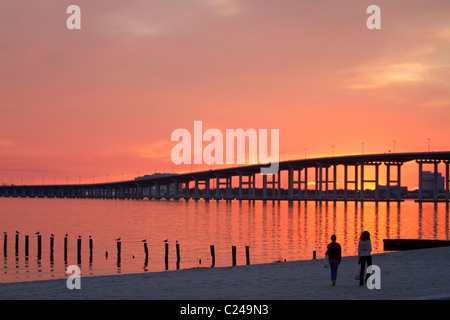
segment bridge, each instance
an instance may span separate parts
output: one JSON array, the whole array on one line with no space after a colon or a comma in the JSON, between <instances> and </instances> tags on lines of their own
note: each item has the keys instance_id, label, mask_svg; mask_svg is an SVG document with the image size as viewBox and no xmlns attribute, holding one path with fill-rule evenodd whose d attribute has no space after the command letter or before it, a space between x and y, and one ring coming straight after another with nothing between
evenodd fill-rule
<instances>
[{"instance_id":1,"label":"bridge","mask_svg":"<svg viewBox=\"0 0 450 320\"><path fill-rule=\"evenodd\" d=\"M184 199L269 200L362 201L401 201L409 196L401 188L401 166L408 162L418 163L419 190L414 197L417 201L449 202L450 196L449 184L450 180L449 168L450 152L392 153L340 156L283 161L279 162L279 171L273 175L260 175L261 168L270 166L266 164L260 164L180 174L158 174L136 178L128 181L85 184L33 185L0 185L0 197L43 197L76 198L135 199ZM434 167L432 174L432 188L425 188L423 165L430 164ZM386 166L386 186L380 186L380 166ZM440 165L445 165L445 177L441 177L438 171ZM375 173L368 179L367 168L374 168ZM444 179L444 188L439 189L438 178ZM340 183L344 187L337 189L339 169L341 178ZM256 177L262 180L257 188ZM369 184L374 185L373 189L364 188ZM282 189L282 183L288 187ZM234 177L234 188L232 181Z\"/></svg>"}]
</instances>

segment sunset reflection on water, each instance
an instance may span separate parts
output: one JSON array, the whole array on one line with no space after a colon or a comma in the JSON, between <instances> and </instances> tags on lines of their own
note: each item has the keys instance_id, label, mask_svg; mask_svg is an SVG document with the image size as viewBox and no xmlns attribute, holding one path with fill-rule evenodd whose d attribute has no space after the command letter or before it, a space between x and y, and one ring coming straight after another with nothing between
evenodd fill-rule
<instances>
[{"instance_id":1,"label":"sunset reflection on water","mask_svg":"<svg viewBox=\"0 0 450 320\"><path fill-rule=\"evenodd\" d=\"M67 265L77 264L77 239L81 236L81 276L109 274L164 271L165 239L169 245L169 270L176 270L176 242L180 245L180 268L211 267L210 245L215 245L216 267L232 266L232 245L237 247L237 265L246 264L245 247L249 246L251 264L312 259L315 250L318 260L322 258L331 235L335 234L345 256L356 256L358 238L364 229L371 233L373 253L383 253L383 238L449 239L449 205L444 203L429 203L419 204L413 201L398 203L313 202L257 201L173 201L70 199L0 198L0 224L7 237L7 251L5 256L2 235L0 251L0 283L65 278ZM42 235L42 259L37 258L37 231ZM64 256L63 243L64 235L68 233L68 245L67 260ZM119 237L121 244L121 259L118 263L116 242ZM25 256L25 235L29 235L29 256ZM149 256L146 263L143 243L144 238L148 244ZM53 261L50 254L50 234L54 235ZM93 240L93 254L91 259L89 251L89 235ZM16 231L20 231L17 256L15 238Z\"/></svg>"}]
</instances>

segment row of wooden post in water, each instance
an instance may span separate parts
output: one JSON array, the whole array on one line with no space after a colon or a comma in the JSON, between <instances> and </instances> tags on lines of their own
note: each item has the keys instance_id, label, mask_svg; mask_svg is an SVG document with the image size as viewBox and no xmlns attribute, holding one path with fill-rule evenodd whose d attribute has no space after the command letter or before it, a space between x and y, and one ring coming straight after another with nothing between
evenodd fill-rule
<instances>
[{"instance_id":1,"label":"row of wooden post in water","mask_svg":"<svg viewBox=\"0 0 450 320\"><path fill-rule=\"evenodd\" d=\"M37 236L37 259L41 260L42 256L42 236L38 231ZM81 236L79 236L77 240L77 260L81 263ZM50 237L50 260L53 260L54 246L54 237L53 233ZM19 232L16 231L15 240L15 255L17 256L19 253ZM64 260L67 260L68 242L68 235L66 234L64 238ZM29 257L29 235L25 235L25 257ZM6 232L4 234L4 243L3 245L4 257L7 257L7 250L8 236ZM89 235L89 242L90 260L92 260L93 254L93 240Z\"/></svg>"},{"instance_id":2,"label":"row of wooden post in water","mask_svg":"<svg viewBox=\"0 0 450 320\"><path fill-rule=\"evenodd\" d=\"M169 243L165 242L165 267L168 271L169 261ZM177 241L176 246L176 261L177 269L179 269L181 259L180 252L180 245ZM215 255L215 246L210 244L211 263L211 267L214 267L216 262ZM237 265L237 247L232 245L232 265L235 266ZM249 246L245 246L246 258L246 264L250 266L250 251ZM148 261L148 248L146 240L143 240L144 246L145 260L146 265ZM118 261L120 261L121 251L121 245L120 241L117 241L117 251ZM200 265L202 260L199 260Z\"/></svg>"},{"instance_id":3,"label":"row of wooden post in water","mask_svg":"<svg viewBox=\"0 0 450 320\"><path fill-rule=\"evenodd\" d=\"M37 236L37 259L41 261L42 255L42 236L38 231ZM82 240L81 236L78 236L77 243L77 260L80 265L81 262L81 248ZM116 239L117 255L117 263L120 264L121 260L121 243L120 238ZM169 243L165 242L165 267L168 271L169 261ZM180 250L180 245L177 241L176 246L176 259L177 269L179 269L181 259ZM214 267L216 262L215 255L215 246L210 244L211 263L211 267ZM236 246L232 246L232 265L237 266L237 250ZM51 233L50 240L50 260L53 261L54 243L54 235ZM145 260L145 264L147 265L149 256L149 252L147 242L146 240L142 240L144 246ZM93 253L93 239L89 235L89 259L92 263ZM68 233L64 237L64 260L67 261L68 241ZM18 256L19 252L19 232L16 231L15 240L15 255ZM29 257L29 235L25 235L25 257ZM4 234L4 243L3 245L4 257L7 257L7 250L8 236L6 232ZM250 253L249 246L245 246L246 258L246 264L250 265ZM108 252L106 251L104 256L108 257ZM201 260L198 261L201 265Z\"/></svg>"}]
</instances>

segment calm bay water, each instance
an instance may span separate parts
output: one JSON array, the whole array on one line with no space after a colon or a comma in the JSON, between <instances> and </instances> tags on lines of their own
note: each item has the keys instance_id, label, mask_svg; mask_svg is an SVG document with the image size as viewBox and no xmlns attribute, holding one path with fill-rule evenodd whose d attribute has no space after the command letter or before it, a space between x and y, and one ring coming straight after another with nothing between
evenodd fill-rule
<instances>
[{"instance_id":1,"label":"calm bay water","mask_svg":"<svg viewBox=\"0 0 450 320\"><path fill-rule=\"evenodd\" d=\"M345 256L355 255L359 236L364 229L371 233L374 253L383 252L383 239L390 238L449 239L449 206L444 203L425 203L421 205L412 201L396 203L310 202L287 202L209 201L169 201L76 199L0 198L0 231L6 232L8 236L6 257L3 251L3 237L0 241L0 283L65 278L67 265L77 264L77 237L82 236L81 276L108 274L164 271L164 239L169 243L169 270L176 270L176 240L180 244L181 254L180 268L211 267L210 245L214 245L216 253L216 267L232 265L231 246L237 246L237 265L245 265L245 246L250 246L250 259L252 264L311 259L315 250L318 259L322 258L331 235L335 233ZM37 260L37 231L42 235L42 258ZM63 237L68 233L68 256L65 262L63 251ZM120 238L122 251L120 264L117 260L116 238ZM146 265L142 240L147 239L149 251L149 259ZM54 249L53 260L50 259L50 234L54 234ZM19 253L15 253L15 230L19 231ZM25 235L29 235L29 256L25 257ZM89 235L93 240L93 258L89 257Z\"/></svg>"}]
</instances>

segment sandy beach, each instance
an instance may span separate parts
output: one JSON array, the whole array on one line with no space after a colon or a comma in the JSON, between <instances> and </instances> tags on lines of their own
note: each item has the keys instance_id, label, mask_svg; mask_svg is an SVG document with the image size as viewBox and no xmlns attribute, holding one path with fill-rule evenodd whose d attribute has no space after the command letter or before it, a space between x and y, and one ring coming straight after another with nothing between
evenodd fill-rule
<instances>
[{"instance_id":1,"label":"sandy beach","mask_svg":"<svg viewBox=\"0 0 450 320\"><path fill-rule=\"evenodd\" d=\"M380 267L380 289L371 289L361 285L353 278L357 264L357 257L344 257L338 271L337 285L333 287L330 280L330 270L323 267L323 260L296 261L244 266L213 268L198 268L164 272L84 277L81 275L81 289L68 290L65 279L0 284L0 299L5 300L21 299L32 300L77 300L81 299L114 300L142 299L157 300L334 300L386 300L396 299L403 300L418 299L423 300L450 299L450 275L447 269L447 263L450 259L450 247L394 252L373 255L373 264Z\"/></svg>"}]
</instances>

